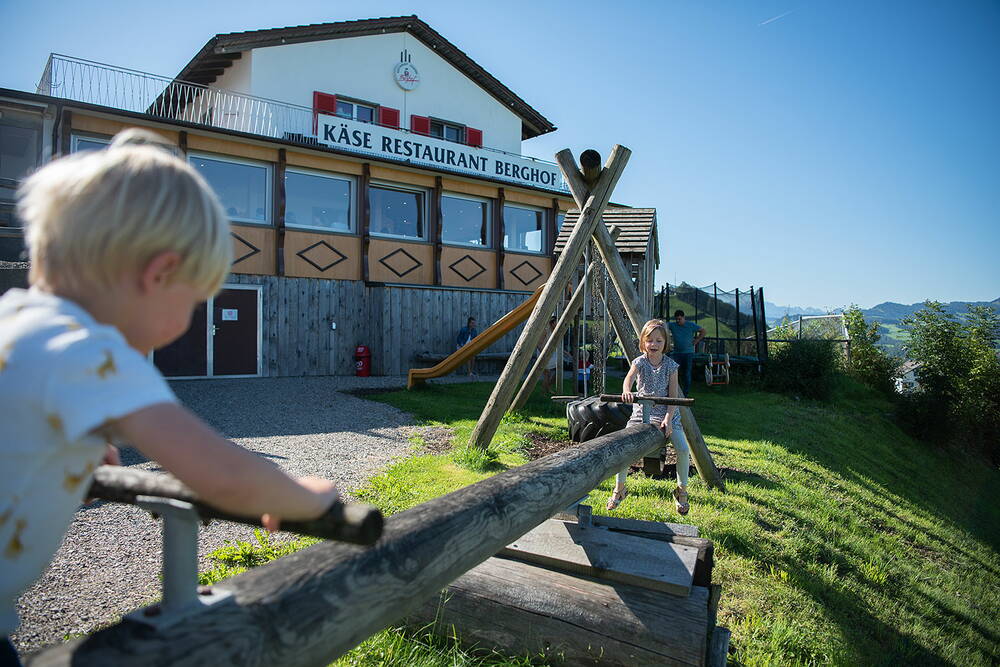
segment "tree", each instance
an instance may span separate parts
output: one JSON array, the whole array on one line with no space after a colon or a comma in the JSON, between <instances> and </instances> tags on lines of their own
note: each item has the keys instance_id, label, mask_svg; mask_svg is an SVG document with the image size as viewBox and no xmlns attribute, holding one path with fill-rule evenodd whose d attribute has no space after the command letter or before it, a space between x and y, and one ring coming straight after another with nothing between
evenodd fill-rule
<instances>
[{"instance_id":1,"label":"tree","mask_svg":"<svg viewBox=\"0 0 1000 667\"><path fill-rule=\"evenodd\" d=\"M857 305L853 304L844 312L845 327L851 340L849 356L846 365L849 373L865 384L887 394L894 392L894 382L899 373L900 360L888 354L876 345L882 336L878 333L879 327L878 322L867 323L861 310Z\"/></svg>"},{"instance_id":2,"label":"tree","mask_svg":"<svg viewBox=\"0 0 1000 667\"><path fill-rule=\"evenodd\" d=\"M1000 339L1000 316L989 307L970 305L964 321L946 312L940 302L927 301L922 309L902 322L909 330L908 357L921 364L916 374L924 396L914 399L943 420L942 426L956 436L984 449L995 462L1000 462L1000 360L997 355L997 344ZM917 410L911 410L911 417L918 419Z\"/></svg>"}]
</instances>

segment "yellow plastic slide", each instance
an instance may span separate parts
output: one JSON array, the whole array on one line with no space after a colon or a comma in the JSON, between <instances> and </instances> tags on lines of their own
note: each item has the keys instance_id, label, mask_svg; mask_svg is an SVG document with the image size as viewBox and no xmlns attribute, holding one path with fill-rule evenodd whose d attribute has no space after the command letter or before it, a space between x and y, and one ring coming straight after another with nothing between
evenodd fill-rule
<instances>
[{"instance_id":1,"label":"yellow plastic slide","mask_svg":"<svg viewBox=\"0 0 1000 667\"><path fill-rule=\"evenodd\" d=\"M408 370L408 389L412 389L416 384L430 378L438 377L448 374L477 354L483 351L529 317L541 293L541 286L530 297L476 337L440 362L431 368L413 369Z\"/></svg>"}]
</instances>

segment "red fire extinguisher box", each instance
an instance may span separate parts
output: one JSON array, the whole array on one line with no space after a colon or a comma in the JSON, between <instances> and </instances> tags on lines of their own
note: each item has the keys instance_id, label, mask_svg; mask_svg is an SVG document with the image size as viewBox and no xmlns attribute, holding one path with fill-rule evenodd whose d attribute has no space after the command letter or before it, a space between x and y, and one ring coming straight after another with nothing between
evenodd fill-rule
<instances>
[{"instance_id":1,"label":"red fire extinguisher box","mask_svg":"<svg viewBox=\"0 0 1000 667\"><path fill-rule=\"evenodd\" d=\"M356 376L363 377L369 377L371 374L371 351L366 345L358 345L355 350Z\"/></svg>"}]
</instances>

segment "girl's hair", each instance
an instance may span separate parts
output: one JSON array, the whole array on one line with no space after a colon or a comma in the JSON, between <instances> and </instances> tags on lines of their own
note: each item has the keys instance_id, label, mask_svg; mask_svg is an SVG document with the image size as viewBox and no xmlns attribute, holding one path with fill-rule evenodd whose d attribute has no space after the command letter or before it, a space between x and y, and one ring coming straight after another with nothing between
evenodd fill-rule
<instances>
[{"instance_id":1,"label":"girl's hair","mask_svg":"<svg viewBox=\"0 0 1000 667\"><path fill-rule=\"evenodd\" d=\"M52 162L28 178L18 191L18 215L26 222L26 241L31 257L30 282L49 290L68 286L95 289L110 286L127 271L141 270L154 256L166 251L176 251L182 258L174 279L196 287L207 296L217 292L229 271L233 252L228 220L213 191L193 167L169 152L170 144L160 136L146 130L130 129L117 135L108 149L75 154Z\"/></svg>"},{"instance_id":2,"label":"girl's hair","mask_svg":"<svg viewBox=\"0 0 1000 667\"><path fill-rule=\"evenodd\" d=\"M666 344L665 352L669 351L672 347L672 341L665 324L662 320L656 319L651 319L645 323L639 337L639 347L641 352L646 353L646 341L654 332L658 331L662 334Z\"/></svg>"}]
</instances>

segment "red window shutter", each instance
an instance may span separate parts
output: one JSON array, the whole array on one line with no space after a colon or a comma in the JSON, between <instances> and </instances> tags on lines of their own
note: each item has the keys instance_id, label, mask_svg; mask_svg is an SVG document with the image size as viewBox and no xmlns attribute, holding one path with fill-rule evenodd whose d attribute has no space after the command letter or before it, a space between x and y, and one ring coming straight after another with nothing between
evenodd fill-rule
<instances>
[{"instance_id":1,"label":"red window shutter","mask_svg":"<svg viewBox=\"0 0 1000 667\"><path fill-rule=\"evenodd\" d=\"M466 144L473 147L482 147L483 134L482 130L466 127Z\"/></svg>"},{"instance_id":2,"label":"red window shutter","mask_svg":"<svg viewBox=\"0 0 1000 667\"><path fill-rule=\"evenodd\" d=\"M313 96L313 134L316 134L318 130L318 113L336 114L336 96L318 91L314 91Z\"/></svg>"},{"instance_id":3,"label":"red window shutter","mask_svg":"<svg viewBox=\"0 0 1000 667\"><path fill-rule=\"evenodd\" d=\"M430 119L427 117L422 117L414 115L411 115L410 129L415 133L421 134L427 136L430 134Z\"/></svg>"},{"instance_id":4,"label":"red window shutter","mask_svg":"<svg viewBox=\"0 0 1000 667\"><path fill-rule=\"evenodd\" d=\"M397 109L381 106L378 109L378 124L388 127L396 128L398 129L400 125L400 111Z\"/></svg>"}]
</instances>

